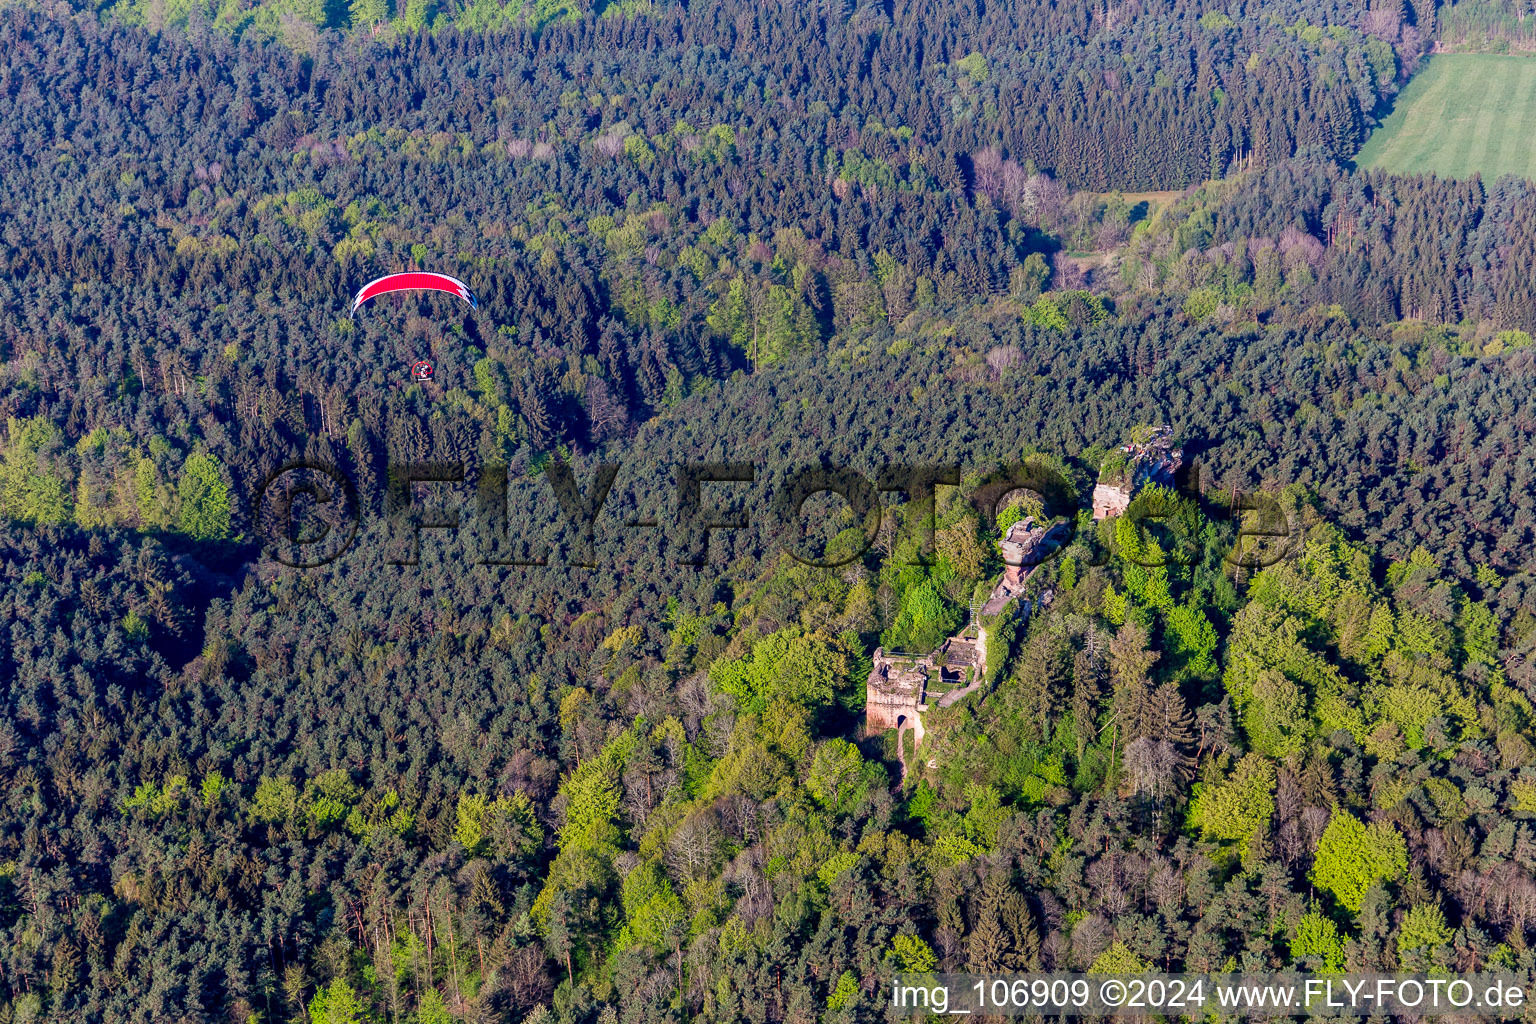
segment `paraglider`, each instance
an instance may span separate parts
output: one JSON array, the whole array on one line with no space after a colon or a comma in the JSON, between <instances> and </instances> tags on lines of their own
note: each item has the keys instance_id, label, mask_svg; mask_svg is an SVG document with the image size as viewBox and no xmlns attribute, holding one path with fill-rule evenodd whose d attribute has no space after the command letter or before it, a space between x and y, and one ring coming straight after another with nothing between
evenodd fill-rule
<instances>
[{"instance_id":1,"label":"paraglider","mask_svg":"<svg viewBox=\"0 0 1536 1024\"><path fill-rule=\"evenodd\" d=\"M399 291L416 290L439 291L452 294L468 302L472 309L477 309L476 299L462 281L449 275L431 272L411 271L387 275L376 279L363 286L355 295L349 316L355 316L356 311L366 302L381 295Z\"/></svg>"},{"instance_id":2,"label":"paraglider","mask_svg":"<svg viewBox=\"0 0 1536 1024\"><path fill-rule=\"evenodd\" d=\"M429 382L433 379L435 370L433 365L430 361L424 360L419 360L412 365L411 372L411 376L413 380L419 383Z\"/></svg>"}]
</instances>

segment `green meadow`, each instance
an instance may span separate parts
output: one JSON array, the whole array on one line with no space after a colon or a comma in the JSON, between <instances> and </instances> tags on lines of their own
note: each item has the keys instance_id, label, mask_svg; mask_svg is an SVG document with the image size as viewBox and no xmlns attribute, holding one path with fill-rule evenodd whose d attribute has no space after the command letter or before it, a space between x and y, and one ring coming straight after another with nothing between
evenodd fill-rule
<instances>
[{"instance_id":1,"label":"green meadow","mask_svg":"<svg viewBox=\"0 0 1536 1024\"><path fill-rule=\"evenodd\" d=\"M1442 53L1431 58L1399 95L1392 111L1356 157L1357 166L1403 173L1433 173L1462 179L1480 173L1486 180L1509 174L1536 180L1536 57Z\"/></svg>"}]
</instances>

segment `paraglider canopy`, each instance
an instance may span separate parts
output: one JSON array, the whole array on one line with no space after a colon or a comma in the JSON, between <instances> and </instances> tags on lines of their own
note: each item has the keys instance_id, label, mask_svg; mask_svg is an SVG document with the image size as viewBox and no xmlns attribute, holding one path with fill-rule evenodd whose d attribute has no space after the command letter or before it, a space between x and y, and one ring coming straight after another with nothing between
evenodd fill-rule
<instances>
[{"instance_id":1,"label":"paraglider canopy","mask_svg":"<svg viewBox=\"0 0 1536 1024\"><path fill-rule=\"evenodd\" d=\"M386 275L368 283L356 293L349 316L355 316L356 311L366 302L378 296L392 292L412 290L429 290L450 293L468 302L473 310L477 308L477 302L465 284L458 279L444 274L429 272L413 271Z\"/></svg>"}]
</instances>

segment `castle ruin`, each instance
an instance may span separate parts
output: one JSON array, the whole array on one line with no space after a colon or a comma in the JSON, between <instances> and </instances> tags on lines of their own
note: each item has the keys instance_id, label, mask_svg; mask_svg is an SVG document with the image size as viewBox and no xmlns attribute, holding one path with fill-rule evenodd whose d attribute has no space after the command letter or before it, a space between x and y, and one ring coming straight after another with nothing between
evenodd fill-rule
<instances>
[{"instance_id":1,"label":"castle ruin","mask_svg":"<svg viewBox=\"0 0 1536 1024\"><path fill-rule=\"evenodd\" d=\"M866 684L866 734L872 734L889 729L896 730L905 775L905 755L901 747L903 733L910 729L914 735L913 751L921 746L925 734L921 715L933 706L948 707L979 687L985 678L985 656L984 639L973 624L950 638L932 653L925 655L891 652L877 647L873 657L873 667Z\"/></svg>"},{"instance_id":2,"label":"castle ruin","mask_svg":"<svg viewBox=\"0 0 1536 1024\"><path fill-rule=\"evenodd\" d=\"M910 729L914 736L914 750L921 746L924 735L922 715L934 706L947 708L981 687L988 675L988 625L995 625L1021 595L1029 575L1068 532L1065 521L1045 526L1036 525L1032 517L1013 523L1000 543L1006 570L990 594L970 623L928 656L876 650L866 686L866 735L894 728L897 732L899 750L903 732ZM1028 615L1028 600L1019 603L1018 614Z\"/></svg>"},{"instance_id":3,"label":"castle ruin","mask_svg":"<svg viewBox=\"0 0 1536 1024\"><path fill-rule=\"evenodd\" d=\"M1166 426L1150 427L1134 433L1130 442L1114 451L1104 461L1093 495L1093 513L1096 520L1123 514L1136 494L1150 482L1172 488L1175 474L1182 465L1182 450L1174 444L1171 427Z\"/></svg>"},{"instance_id":4,"label":"castle ruin","mask_svg":"<svg viewBox=\"0 0 1536 1024\"><path fill-rule=\"evenodd\" d=\"M928 655L875 650L866 686L866 736L894 728L905 776L906 760L902 734L910 729L914 737L914 751L922 745L924 734L922 715L934 707L948 707L981 687L988 677L988 629L997 627L1007 614L1030 615L1030 601L1021 597L1026 583L1035 568L1071 534L1067 521L1038 525L1031 516L1012 523L998 543L1006 569L980 607L973 606L971 623ZM1115 450L1104 461L1093 495L1093 518L1102 519L1123 514L1136 494L1149 483L1171 487L1183 460L1169 426L1139 428L1128 443ZM1049 593L1041 596L1042 603L1049 603Z\"/></svg>"}]
</instances>

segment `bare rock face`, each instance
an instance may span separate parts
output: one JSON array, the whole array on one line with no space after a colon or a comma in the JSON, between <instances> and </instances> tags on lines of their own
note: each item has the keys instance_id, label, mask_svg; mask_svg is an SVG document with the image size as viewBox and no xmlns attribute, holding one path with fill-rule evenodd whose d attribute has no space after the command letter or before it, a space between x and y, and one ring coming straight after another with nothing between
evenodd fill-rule
<instances>
[{"instance_id":1,"label":"bare rock face","mask_svg":"<svg viewBox=\"0 0 1536 1024\"><path fill-rule=\"evenodd\" d=\"M1093 493L1093 515L1096 520L1123 514L1128 507L1132 496L1130 490L1120 486L1100 483L1095 486Z\"/></svg>"},{"instance_id":2,"label":"bare rock face","mask_svg":"<svg viewBox=\"0 0 1536 1024\"><path fill-rule=\"evenodd\" d=\"M1159 426L1123 446L1107 460L1093 494L1094 519L1116 516L1124 513L1137 492L1149 483L1172 487L1175 474L1182 465L1182 450L1174 444L1170 426Z\"/></svg>"},{"instance_id":3,"label":"bare rock face","mask_svg":"<svg viewBox=\"0 0 1536 1024\"><path fill-rule=\"evenodd\" d=\"M1062 542L1063 536L1068 531L1065 524L1060 522L1036 524L1032 516L1013 523L999 543L999 547L1005 567L1004 585L1017 590L1032 569Z\"/></svg>"}]
</instances>

